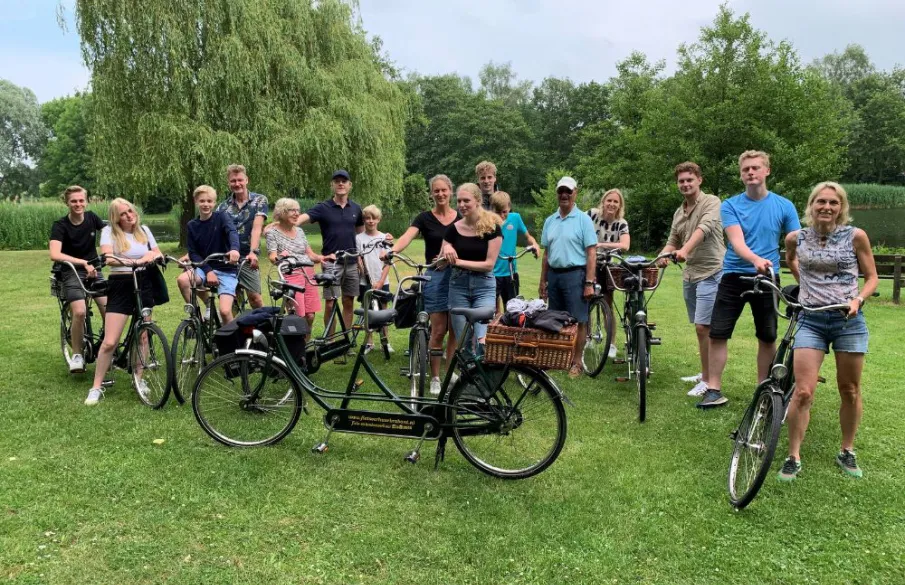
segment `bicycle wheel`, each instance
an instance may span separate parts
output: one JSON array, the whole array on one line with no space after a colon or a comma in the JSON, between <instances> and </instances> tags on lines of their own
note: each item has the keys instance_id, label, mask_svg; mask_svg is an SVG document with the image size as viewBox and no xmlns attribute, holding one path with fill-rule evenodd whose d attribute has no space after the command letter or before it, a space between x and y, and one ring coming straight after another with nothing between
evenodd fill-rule
<instances>
[{"instance_id":1,"label":"bicycle wheel","mask_svg":"<svg viewBox=\"0 0 905 585\"><path fill-rule=\"evenodd\" d=\"M200 339L201 335L197 328L195 321L187 319L181 322L175 331L172 347L172 359L174 371L173 388L176 397L180 404L185 404L190 398L191 392L198 375L205 364L205 356L204 341Z\"/></svg>"},{"instance_id":2,"label":"bicycle wheel","mask_svg":"<svg viewBox=\"0 0 905 585\"><path fill-rule=\"evenodd\" d=\"M63 305L60 317L60 344L61 352L64 358L65 364L68 369L71 359L74 354L71 341L72 311L71 306L68 302Z\"/></svg>"},{"instance_id":3,"label":"bicycle wheel","mask_svg":"<svg viewBox=\"0 0 905 585\"><path fill-rule=\"evenodd\" d=\"M736 509L741 509L748 505L757 494L771 466L778 440L783 416L783 405L780 397L771 386L765 386L760 391L757 397L748 408L739 427L734 434L734 445L729 467L728 482L730 502Z\"/></svg>"},{"instance_id":4,"label":"bicycle wheel","mask_svg":"<svg viewBox=\"0 0 905 585\"><path fill-rule=\"evenodd\" d=\"M635 346L633 366L635 373L639 404L639 422L644 422L646 419L646 393L647 381L649 370L649 350L648 341L649 331L644 327L638 327L634 339Z\"/></svg>"},{"instance_id":5,"label":"bicycle wheel","mask_svg":"<svg viewBox=\"0 0 905 585\"><path fill-rule=\"evenodd\" d=\"M215 440L227 446L241 447L271 445L283 439L293 428L299 419L302 403L300 390L286 369L274 362L268 363L264 356L241 354L227 354L216 359L203 369L195 384L192 395L192 407L196 419L204 431Z\"/></svg>"},{"instance_id":6,"label":"bicycle wheel","mask_svg":"<svg viewBox=\"0 0 905 585\"><path fill-rule=\"evenodd\" d=\"M420 398L424 397L425 383L429 375L428 362L428 343L426 331L417 327L412 329L410 336L409 374L410 376L410 394L412 398Z\"/></svg>"},{"instance_id":7,"label":"bicycle wheel","mask_svg":"<svg viewBox=\"0 0 905 585\"><path fill-rule=\"evenodd\" d=\"M147 322L138 325L132 344L129 349L130 369L133 381L133 386L139 398L142 403L155 409L161 408L166 402L169 396L173 378L170 347L161 329L156 324Z\"/></svg>"},{"instance_id":8,"label":"bicycle wheel","mask_svg":"<svg viewBox=\"0 0 905 585\"><path fill-rule=\"evenodd\" d=\"M602 370L608 357L610 344L612 343L611 326L613 317L612 311L603 298L597 298L591 302L589 309L589 317L586 343L582 355L582 363L585 373L592 378L597 376Z\"/></svg>"},{"instance_id":9,"label":"bicycle wheel","mask_svg":"<svg viewBox=\"0 0 905 585\"><path fill-rule=\"evenodd\" d=\"M453 439L460 452L470 463L485 473L499 478L520 479L529 477L541 472L554 462L560 453L565 442L567 430L565 413L560 394L548 377L537 371L523 366L484 365L491 388L476 371L464 372L451 391L450 419ZM525 389L518 380L519 376L530 381Z\"/></svg>"}]
</instances>

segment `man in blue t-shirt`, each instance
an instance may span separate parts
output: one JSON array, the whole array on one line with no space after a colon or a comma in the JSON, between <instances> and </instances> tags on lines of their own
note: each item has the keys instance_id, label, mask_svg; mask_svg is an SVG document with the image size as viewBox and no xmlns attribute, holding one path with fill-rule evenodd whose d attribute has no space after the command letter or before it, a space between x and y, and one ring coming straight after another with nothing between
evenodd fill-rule
<instances>
[{"instance_id":1,"label":"man in blue t-shirt","mask_svg":"<svg viewBox=\"0 0 905 585\"><path fill-rule=\"evenodd\" d=\"M739 158L740 176L746 188L745 192L725 200L721 206L721 220L729 242L723 265L723 275L720 281L711 319L710 374L709 386L697 407L708 408L724 405L729 401L721 392L722 376L728 358L728 341L746 303L751 305L758 342L757 360L759 381L766 378L774 353L777 334L777 320L771 295L766 294L741 296L753 288L751 283L742 281L740 277L758 274L778 275L779 263L779 245L783 234L800 229L798 214L792 202L768 190L767 179L770 173L769 155L760 151L746 151Z\"/></svg>"},{"instance_id":2,"label":"man in blue t-shirt","mask_svg":"<svg viewBox=\"0 0 905 585\"><path fill-rule=\"evenodd\" d=\"M511 211L511 200L509 195L502 191L497 191L490 197L490 204L492 209L503 221L501 228L503 240L499 256L494 266L493 273L496 279L496 294L502 305L502 310L505 311L506 303L517 295L518 287L518 274L517 263L513 259L510 272L510 262L503 257L515 255L518 237L524 234L530 246L534 248L535 257L537 257L538 246L537 242L529 232L520 215Z\"/></svg>"}]
</instances>

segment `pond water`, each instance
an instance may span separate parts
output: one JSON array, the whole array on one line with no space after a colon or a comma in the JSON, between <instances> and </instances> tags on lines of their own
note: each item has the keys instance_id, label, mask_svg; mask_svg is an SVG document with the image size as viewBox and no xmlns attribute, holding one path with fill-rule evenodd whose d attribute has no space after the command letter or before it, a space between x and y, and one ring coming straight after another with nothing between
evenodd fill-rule
<instances>
[{"instance_id":1,"label":"pond water","mask_svg":"<svg viewBox=\"0 0 905 585\"><path fill-rule=\"evenodd\" d=\"M867 233L872 245L883 245L889 247L905 247L905 208L895 208L893 209L855 209L851 211L854 225L862 229Z\"/></svg>"}]
</instances>

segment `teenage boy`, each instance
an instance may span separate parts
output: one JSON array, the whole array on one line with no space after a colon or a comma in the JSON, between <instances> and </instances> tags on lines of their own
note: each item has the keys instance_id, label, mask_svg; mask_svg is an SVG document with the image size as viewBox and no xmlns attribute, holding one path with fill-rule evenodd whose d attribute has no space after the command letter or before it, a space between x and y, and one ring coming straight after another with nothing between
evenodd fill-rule
<instances>
[{"instance_id":1,"label":"teenage boy","mask_svg":"<svg viewBox=\"0 0 905 585\"><path fill-rule=\"evenodd\" d=\"M331 180L332 198L315 205L306 213L300 215L296 225L302 225L310 222L320 224L322 239L322 254L327 257L341 250L357 249L355 236L365 230L362 208L349 198L352 185L349 173L345 170L339 169L332 174ZM338 275L340 279L336 286L323 288L325 302L324 322L327 326L335 301L341 297L343 321L347 328L351 326L355 299L357 295L360 278L357 260L353 258L347 258L337 263L334 256L322 262L323 272ZM326 335L330 335L334 332L330 330Z\"/></svg>"},{"instance_id":2,"label":"teenage boy","mask_svg":"<svg viewBox=\"0 0 905 585\"><path fill-rule=\"evenodd\" d=\"M87 279L104 280L99 269L99 260L96 248L96 236L104 228L104 223L94 212L86 210L88 199L87 191L79 185L72 185L65 190L63 198L69 210L67 215L54 222L51 231L49 246L50 259L55 263L70 262L76 267L77 275L66 265L55 264L54 268L58 273L61 280L62 291L70 305L72 315L71 332L71 342L73 354L69 364L69 373L80 373L85 371L83 352L84 327L86 315L86 296L79 279L83 282ZM106 308L106 296L95 298L103 318Z\"/></svg>"},{"instance_id":3,"label":"teenage boy","mask_svg":"<svg viewBox=\"0 0 905 585\"><path fill-rule=\"evenodd\" d=\"M742 281L740 277L761 274L774 276L779 267L779 245L782 234L800 229L798 214L791 201L767 189L767 178L770 173L770 157L765 152L749 150L739 156L740 176L746 191L724 201L721 206L721 220L730 245L724 259L723 270L712 314L710 333L710 355L708 388L697 407L708 408L725 405L729 400L722 394L722 375L728 358L728 341L746 303L751 306L758 343L757 355L758 381L766 378L775 350L775 341L777 334L777 319L771 294L741 295L753 288L752 283Z\"/></svg>"},{"instance_id":4,"label":"teenage boy","mask_svg":"<svg viewBox=\"0 0 905 585\"><path fill-rule=\"evenodd\" d=\"M678 188L683 195L684 201L674 214L667 244L660 253L675 252L677 261L686 262L683 271L683 294L689 321L695 325L701 365L701 378L689 392L688 396L703 396L710 383L709 368L710 326L713 307L722 273L723 260L726 252L720 215L720 200L717 196L701 193L702 175L700 167L693 162L683 162L676 166L674 172ZM668 260L662 259L660 264L664 266Z\"/></svg>"},{"instance_id":5,"label":"teenage boy","mask_svg":"<svg viewBox=\"0 0 905 585\"><path fill-rule=\"evenodd\" d=\"M263 307L263 302L258 260L259 246L264 222L268 214L268 200L266 196L249 191L247 174L244 165L232 164L227 167L227 178L230 194L217 208L217 212L224 212L232 219L239 237L240 247L240 255L249 261L243 266L238 276L239 285L244 289L250 305L254 308Z\"/></svg>"},{"instance_id":6,"label":"teenage boy","mask_svg":"<svg viewBox=\"0 0 905 585\"><path fill-rule=\"evenodd\" d=\"M228 253L228 261L215 260L196 269L192 276L197 284L204 283L208 286L218 286L219 302L218 308L222 325L229 323L233 319L232 308L238 283L237 264L239 257L240 240L232 219L224 213L214 211L217 198L216 192L211 186L203 185L194 190L194 202L200 215L187 224L187 243L189 260L198 263L214 253ZM184 272L177 277L177 284L186 303L191 301L190 273ZM206 301L207 293L200 293L202 300Z\"/></svg>"},{"instance_id":7,"label":"teenage boy","mask_svg":"<svg viewBox=\"0 0 905 585\"><path fill-rule=\"evenodd\" d=\"M486 210L491 210L491 206L490 199L492 195L496 190L496 181L497 169L494 163L486 160L477 164L475 169L477 178L477 182L482 194L482 207Z\"/></svg>"},{"instance_id":8,"label":"teenage boy","mask_svg":"<svg viewBox=\"0 0 905 585\"><path fill-rule=\"evenodd\" d=\"M359 287L359 301L364 307L364 293L371 288L388 292L390 288L388 280L390 268L389 264L383 262L380 258L381 248L376 246L374 242L381 242L386 240L386 234L378 230L379 223L382 217L382 211L376 205L369 205L362 210L365 232L358 233L355 238L358 251L362 253L359 259L360 282ZM365 340L365 353L370 352L373 347L371 340L372 332L368 330ZM379 304L380 308L384 308L386 303L380 300ZM394 351L390 345L389 352ZM386 327L383 334L387 334Z\"/></svg>"},{"instance_id":9,"label":"teenage boy","mask_svg":"<svg viewBox=\"0 0 905 585\"><path fill-rule=\"evenodd\" d=\"M497 297L502 302L502 311L505 311L506 303L516 296L515 291L518 287L518 281L517 262L513 260L511 274L509 261L503 259L502 256L515 256L518 237L524 234L530 246L535 247L535 256L539 248L538 243L528 231L520 215L511 211L511 199L507 192L497 191L492 195L490 200L492 209L503 221L501 228L503 239L499 257L494 266L493 273L496 279Z\"/></svg>"}]
</instances>

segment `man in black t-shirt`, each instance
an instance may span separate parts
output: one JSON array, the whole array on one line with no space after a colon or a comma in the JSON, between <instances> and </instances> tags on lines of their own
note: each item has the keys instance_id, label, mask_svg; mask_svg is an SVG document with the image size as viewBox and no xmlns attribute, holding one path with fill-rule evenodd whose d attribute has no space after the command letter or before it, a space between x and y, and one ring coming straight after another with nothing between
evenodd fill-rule
<instances>
[{"instance_id":1,"label":"man in black t-shirt","mask_svg":"<svg viewBox=\"0 0 905 585\"><path fill-rule=\"evenodd\" d=\"M52 227L49 244L50 259L55 262L62 285L62 292L69 303L72 315L71 334L71 342L73 353L69 365L70 373L80 373L85 371L82 346L86 313L85 293L80 282L90 279L103 279L98 267L99 261L96 246L96 236L104 226L103 222L95 213L86 210L88 199L85 189L76 185L67 188L64 193L64 200L70 212L55 222ZM106 306L106 297L98 297L96 301L103 316ZM68 262L75 266L77 274L67 265L62 262Z\"/></svg>"}]
</instances>

